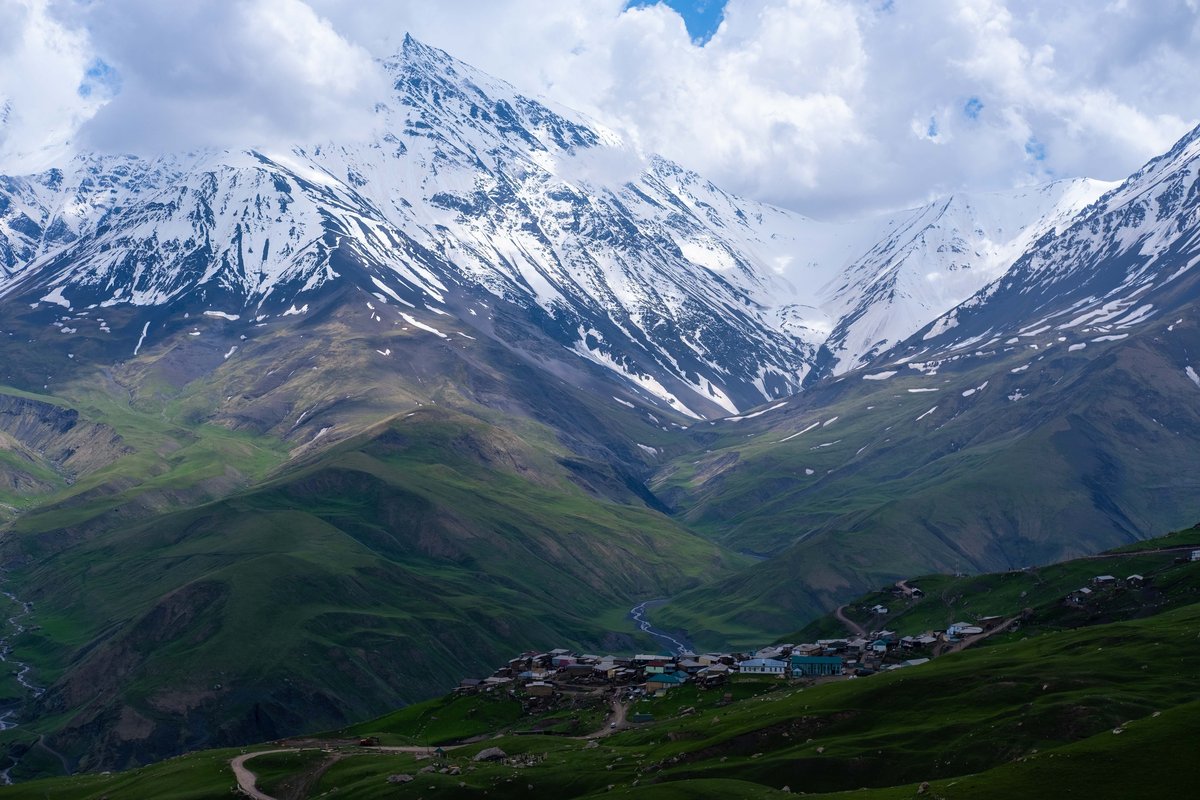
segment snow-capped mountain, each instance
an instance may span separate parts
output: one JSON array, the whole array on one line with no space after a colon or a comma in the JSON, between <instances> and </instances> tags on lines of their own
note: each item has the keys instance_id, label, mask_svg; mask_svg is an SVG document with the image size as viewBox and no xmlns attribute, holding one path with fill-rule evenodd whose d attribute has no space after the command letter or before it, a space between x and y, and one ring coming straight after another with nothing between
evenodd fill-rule
<instances>
[{"instance_id":1,"label":"snow-capped mountain","mask_svg":"<svg viewBox=\"0 0 1200 800\"><path fill-rule=\"evenodd\" d=\"M1079 339L1072 347L1085 348L1088 340L1102 342L1123 340L1135 326L1151 321L1175 322L1163 316L1191 306L1196 300L1196 273L1191 271L1200 261L1200 132L1198 127L1159 157L1105 195L1061 231L1041 237L1002 276L929 326L908 348L909 352L960 350L979 343L980 348L1016 336L1027 338L1052 335L1060 341Z\"/></svg>"},{"instance_id":2,"label":"snow-capped mountain","mask_svg":"<svg viewBox=\"0 0 1200 800\"><path fill-rule=\"evenodd\" d=\"M67 308L122 306L206 310L245 320L303 313L320 290L346 280L419 316L451 314L470 326L488 296L516 304L561 346L632 381L647 395L695 417L730 413L796 391L809 373L843 372L902 339L995 279L1029 243L1057 227L1101 193L1102 185L1082 180L998 195L958 196L914 210L849 224L827 224L725 193L707 180L659 157L645 157L601 125L530 98L435 49L407 37L400 52L382 63L395 91L375 104L376 127L356 142L169 155L153 159L86 155L35 177L0 178L0 297Z\"/></svg>"}]
</instances>

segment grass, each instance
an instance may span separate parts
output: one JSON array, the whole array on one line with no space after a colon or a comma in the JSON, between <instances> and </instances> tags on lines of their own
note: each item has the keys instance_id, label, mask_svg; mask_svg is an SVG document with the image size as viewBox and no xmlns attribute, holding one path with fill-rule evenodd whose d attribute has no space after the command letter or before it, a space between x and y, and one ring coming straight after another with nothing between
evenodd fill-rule
<instances>
[{"instance_id":1,"label":"grass","mask_svg":"<svg viewBox=\"0 0 1200 800\"><path fill-rule=\"evenodd\" d=\"M1200 600L1200 563L1177 563L1179 552L1154 553L1145 551L1179 546L1180 541L1188 542L1200 530L1195 528L1142 542L1136 547L1118 549L1102 558L1083 558L1043 567L974 576L931 575L908 580L910 586L921 588L925 596L916 599L900 596L889 590L870 593L847 605L845 615L870 630L890 629L904 635L943 629L956 621L971 621L983 616L1013 617L1030 608L1034 613L1025 625L1043 629L1065 629L1098 622L1149 615ZM847 634L843 626L830 616L814 622L787 638L804 641ZM1105 589L1092 584L1093 577L1107 573L1123 579L1137 573L1146 579L1144 586ZM1083 606L1070 606L1063 602L1069 594L1086 585L1095 593ZM889 614L877 616L869 611L878 604L888 608Z\"/></svg>"},{"instance_id":2,"label":"grass","mask_svg":"<svg viewBox=\"0 0 1200 800\"><path fill-rule=\"evenodd\" d=\"M695 448L664 466L651 484L693 529L729 547L771 558L732 576L673 598L655 617L656 624L685 631L701 647L741 646L801 626L865 591L911 575L963 572L976 574L1053 563L1194 522L1200 514L1195 473L1190 462L1200 428L1200 411L1174 402L1161 380L1175 357L1150 340L1100 363L1053 349L1042 353L1012 348L992 359L964 359L926 377L907 369L888 381L869 382L853 375L815 385L781 409L735 423L697 424L689 429ZM1016 375L1008 370L1032 361L1036 367ZM1018 389L1036 402L1009 401ZM988 388L963 398L962 390L988 384ZM908 389L938 389L925 395ZM918 421L936 403L938 411Z\"/></svg>"},{"instance_id":3,"label":"grass","mask_svg":"<svg viewBox=\"0 0 1200 800\"><path fill-rule=\"evenodd\" d=\"M112 774L86 774L69 777L30 781L9 787L0 787L0 798L19 800L86 800L150 798L157 800L220 800L230 797L236 784L228 762L239 750L210 750L173 759L152 766Z\"/></svg>"},{"instance_id":4,"label":"grass","mask_svg":"<svg viewBox=\"0 0 1200 800\"><path fill-rule=\"evenodd\" d=\"M504 694L441 698L335 733L331 737L378 735L386 741L431 743L485 734L492 738L448 752L444 761L351 748L321 776L311 794L362 797L474 796L525 797L531 794L578 799L610 795L649 798L782 796L784 787L819 797L911 798L920 782L929 782L928 796L957 799L1047 795L1091 797L1161 796L1185 789L1200 723L1191 687L1200 676L1200 651L1192 645L1200 631L1200 602L1142 617L1053 631L940 658L928 664L868 678L807 686L753 678L708 691L688 686L636 705L656 720L595 742L540 736L505 736L519 724L519 706ZM173 779L180 797L201 797L222 783L217 759L229 759L234 750L215 755L202 753L112 777L89 776L30 783L17 789L68 797L130 798ZM311 768L317 755L253 760L251 767L272 787ZM484 763L471 760L482 748L499 746L516 762ZM411 783L388 783L389 774L414 775ZM0 796L40 796L6 790Z\"/></svg>"},{"instance_id":5,"label":"grass","mask_svg":"<svg viewBox=\"0 0 1200 800\"><path fill-rule=\"evenodd\" d=\"M126 527L47 556L33 540L28 555L43 555L11 577L18 586L55 588L25 593L36 602L35 629L16 642L21 658L35 665L35 679L113 714L134 713L157 731L122 757L142 760L162 756L155 743L189 716L186 748L272 737L316 727L332 727L446 691L464 677L483 675L517 651L546 642L601 650L609 631L594 619L617 619L639 598L668 595L729 567L721 550L648 509L597 499L565 479L555 461L512 434L450 412L430 410L379 428L249 492ZM86 718L31 721L29 731L52 734L57 748L89 765L108 755L91 753ZM558 727L573 730L581 722L567 718Z\"/></svg>"}]
</instances>

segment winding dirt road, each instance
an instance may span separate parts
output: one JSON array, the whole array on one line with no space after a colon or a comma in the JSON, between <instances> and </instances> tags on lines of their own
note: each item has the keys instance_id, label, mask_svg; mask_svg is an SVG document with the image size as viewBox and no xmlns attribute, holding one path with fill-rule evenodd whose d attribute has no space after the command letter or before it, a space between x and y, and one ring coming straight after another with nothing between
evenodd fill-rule
<instances>
[{"instance_id":1,"label":"winding dirt road","mask_svg":"<svg viewBox=\"0 0 1200 800\"><path fill-rule=\"evenodd\" d=\"M244 765L249 760L259 756L282 753L297 753L307 750L322 749L311 747L292 747L252 752L237 756L229 762L236 778L239 791L254 800L279 800L257 789L257 776ZM406 753L433 756L439 748L429 746L373 746L363 748L363 752ZM447 745L440 748L444 752L456 749L464 745Z\"/></svg>"},{"instance_id":2,"label":"winding dirt road","mask_svg":"<svg viewBox=\"0 0 1200 800\"><path fill-rule=\"evenodd\" d=\"M853 635L861 637L865 636L866 632L862 626L846 617L844 613L846 605L842 605L835 609L835 616Z\"/></svg>"},{"instance_id":3,"label":"winding dirt road","mask_svg":"<svg viewBox=\"0 0 1200 800\"><path fill-rule=\"evenodd\" d=\"M282 753L298 752L303 748L285 748L279 749L253 752L237 756L229 762L237 781L239 791L254 800L275 800L277 799L258 790L256 784L256 775L245 767L245 762L249 759L264 755Z\"/></svg>"},{"instance_id":4,"label":"winding dirt road","mask_svg":"<svg viewBox=\"0 0 1200 800\"><path fill-rule=\"evenodd\" d=\"M306 750L321 749L310 746L272 749L247 753L232 758L229 765L234 773L239 791L254 800L279 800L257 789L257 776L246 766L246 762L256 757L270 754L287 753L296 753ZM627 708L620 700L618 693L613 693L611 700L612 714L604 720L603 728L586 735L572 738L583 740L597 739L617 733L627 727ZM440 748L429 746L377 746L363 747L361 752L406 753L433 756L438 749L446 752L460 748L465 745L445 745Z\"/></svg>"}]
</instances>

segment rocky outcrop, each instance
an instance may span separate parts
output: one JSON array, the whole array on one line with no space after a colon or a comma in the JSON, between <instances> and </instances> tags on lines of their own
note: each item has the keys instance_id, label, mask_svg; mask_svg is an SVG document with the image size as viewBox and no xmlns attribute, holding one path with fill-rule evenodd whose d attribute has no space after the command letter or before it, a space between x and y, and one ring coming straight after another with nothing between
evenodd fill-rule
<instances>
[{"instance_id":1,"label":"rocky outcrop","mask_svg":"<svg viewBox=\"0 0 1200 800\"><path fill-rule=\"evenodd\" d=\"M0 449L31 465L30 474L35 474L34 465L40 465L50 469L68 482L108 465L131 451L114 429L104 424L87 421L74 409L43 401L0 393ZM32 479L26 483L14 484L14 490L43 491L47 482Z\"/></svg>"}]
</instances>

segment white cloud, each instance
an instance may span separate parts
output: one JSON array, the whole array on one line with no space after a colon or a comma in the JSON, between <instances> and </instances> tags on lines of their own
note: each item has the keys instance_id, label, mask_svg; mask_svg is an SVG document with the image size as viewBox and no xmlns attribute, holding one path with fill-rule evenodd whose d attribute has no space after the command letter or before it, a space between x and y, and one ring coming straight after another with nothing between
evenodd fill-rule
<instances>
[{"instance_id":1,"label":"white cloud","mask_svg":"<svg viewBox=\"0 0 1200 800\"><path fill-rule=\"evenodd\" d=\"M387 90L372 56L363 47L348 41L303 0L171 0L124 0L120 2L76 5L78 17L90 34L93 47L122 77L121 93L96 114L82 132L86 144L110 150L187 149L202 146L253 146L284 140L298 142L353 136L370 124L372 102Z\"/></svg>"},{"instance_id":2,"label":"white cloud","mask_svg":"<svg viewBox=\"0 0 1200 800\"><path fill-rule=\"evenodd\" d=\"M93 0L59 0L49 17L44 0L0 0L0 75L38 74L32 89L0 76L0 90L23 110L0 145L0 157L46 133L79 130L87 145L115 149L154 149L338 138L364 128L364 112L380 88L369 58L394 52L407 32L520 87L579 109L623 131L646 150L660 152L734 190L824 217L916 202L949 190L998 188L1060 176L1121 177L1165 149L1200 116L1193 76L1200 73L1200 12L1191 0L1145 3L1063 0L1052 5L1030 0L729 0L723 24L704 48L693 44L678 14L661 5L625 10L625 0L245 0ZM121 93L95 114L104 97L78 98L79 74L98 58L116 69Z\"/></svg>"},{"instance_id":3,"label":"white cloud","mask_svg":"<svg viewBox=\"0 0 1200 800\"><path fill-rule=\"evenodd\" d=\"M93 59L86 35L77 30L63 26L50 14L46 0L0 0L0 163L16 170L35 170L43 168L57 159L80 126L94 113L104 98L103 91L96 91L86 98L79 91Z\"/></svg>"}]
</instances>

